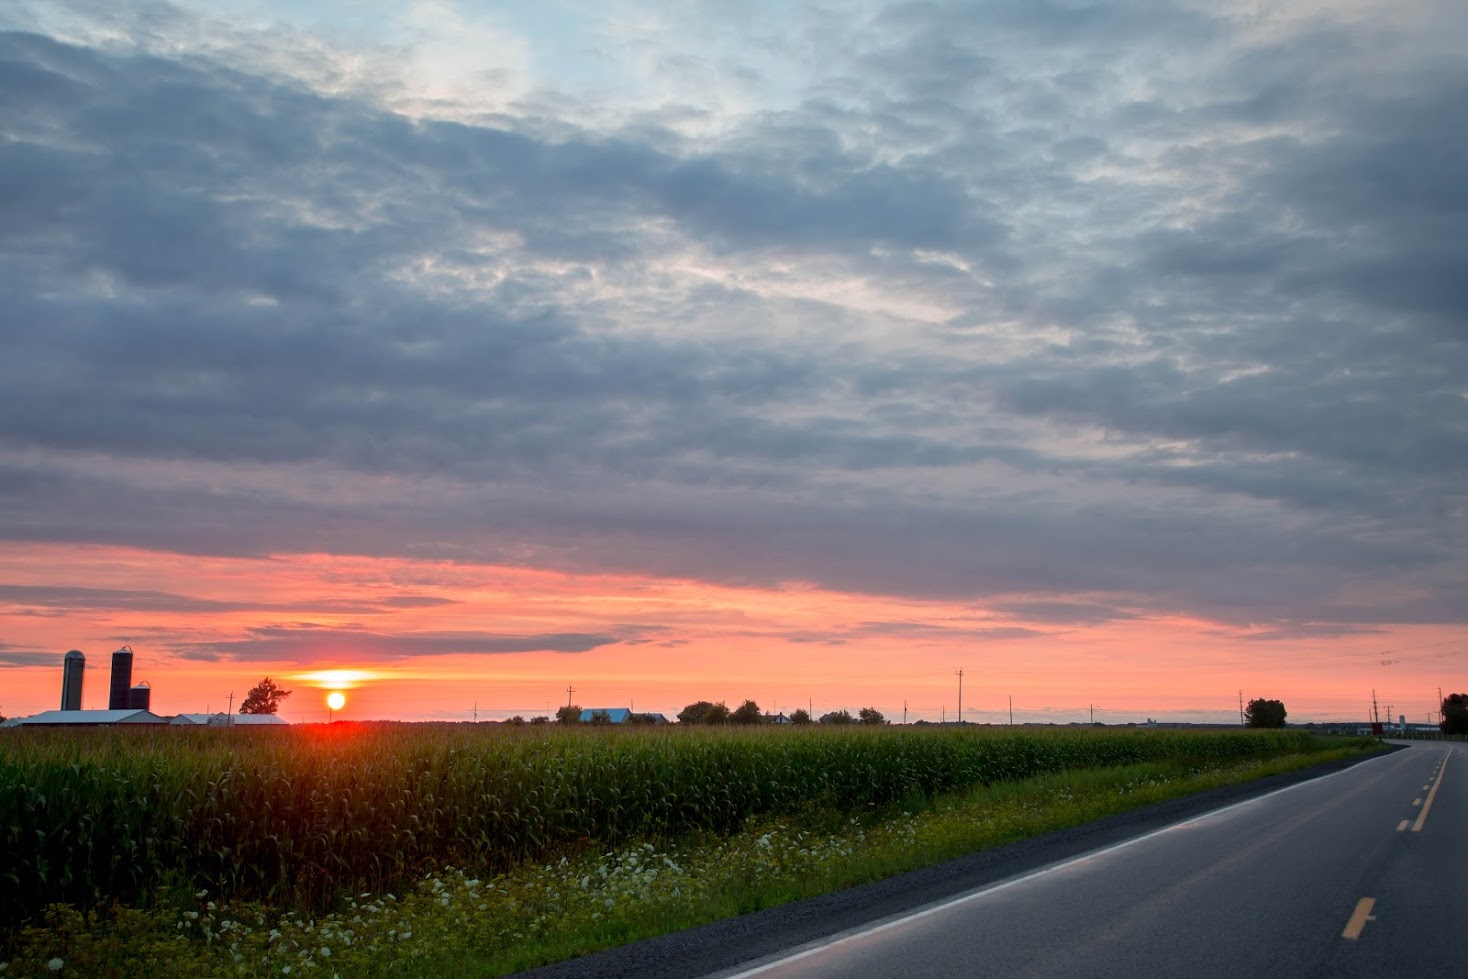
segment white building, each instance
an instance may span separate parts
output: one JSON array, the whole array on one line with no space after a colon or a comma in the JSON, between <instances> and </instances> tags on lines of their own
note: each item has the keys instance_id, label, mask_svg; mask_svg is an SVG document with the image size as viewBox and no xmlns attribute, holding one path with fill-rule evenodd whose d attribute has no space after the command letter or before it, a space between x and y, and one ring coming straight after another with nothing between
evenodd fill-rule
<instances>
[{"instance_id":1,"label":"white building","mask_svg":"<svg viewBox=\"0 0 1468 979\"><path fill-rule=\"evenodd\" d=\"M287 726L288 722L273 714L229 714L221 712L212 714L204 713L189 713L177 715L170 720L169 724L185 726L189 725L215 727L242 727Z\"/></svg>"},{"instance_id":2,"label":"white building","mask_svg":"<svg viewBox=\"0 0 1468 979\"><path fill-rule=\"evenodd\" d=\"M127 724L166 724L169 720L142 709L119 709L115 710L52 710L28 717L16 719L19 726L45 725L58 726L107 726Z\"/></svg>"}]
</instances>

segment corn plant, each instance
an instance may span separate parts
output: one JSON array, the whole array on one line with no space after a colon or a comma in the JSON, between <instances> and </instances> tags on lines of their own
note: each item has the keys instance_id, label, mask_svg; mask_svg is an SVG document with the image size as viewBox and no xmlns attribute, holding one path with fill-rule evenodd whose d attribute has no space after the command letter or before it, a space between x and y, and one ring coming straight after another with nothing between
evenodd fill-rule
<instances>
[{"instance_id":1,"label":"corn plant","mask_svg":"<svg viewBox=\"0 0 1468 979\"><path fill-rule=\"evenodd\" d=\"M696 831L725 835L752 817L816 810L855 813L966 786L1017 780L1062 770L1177 759L1200 766L1309 750L1311 739L1305 732L1045 731L882 729L483 729L451 725L369 726L339 724L272 730L6 730L0 740L0 928L11 930L53 902L89 909L103 902L138 904L204 889L213 894L317 912L352 892L390 889L448 866L492 872L578 846L615 846L634 839L674 839Z\"/></svg>"}]
</instances>

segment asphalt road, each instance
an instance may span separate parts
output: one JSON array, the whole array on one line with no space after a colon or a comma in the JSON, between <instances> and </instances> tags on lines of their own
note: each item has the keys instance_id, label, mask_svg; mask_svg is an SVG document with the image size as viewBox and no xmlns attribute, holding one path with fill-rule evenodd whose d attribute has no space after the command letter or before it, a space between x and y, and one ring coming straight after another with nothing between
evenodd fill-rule
<instances>
[{"instance_id":1,"label":"asphalt road","mask_svg":"<svg viewBox=\"0 0 1468 979\"><path fill-rule=\"evenodd\" d=\"M1159 804L856 888L617 948L527 973L542 979L563 977L824 976L1316 976L1468 974L1468 746L1416 741L1391 754L1331 764Z\"/></svg>"},{"instance_id":2,"label":"asphalt road","mask_svg":"<svg viewBox=\"0 0 1468 979\"><path fill-rule=\"evenodd\" d=\"M795 950L717 973L724 977L1047 976L1321 976L1468 975L1468 750L1461 744L1418 742L1398 752L1122 842Z\"/></svg>"}]
</instances>

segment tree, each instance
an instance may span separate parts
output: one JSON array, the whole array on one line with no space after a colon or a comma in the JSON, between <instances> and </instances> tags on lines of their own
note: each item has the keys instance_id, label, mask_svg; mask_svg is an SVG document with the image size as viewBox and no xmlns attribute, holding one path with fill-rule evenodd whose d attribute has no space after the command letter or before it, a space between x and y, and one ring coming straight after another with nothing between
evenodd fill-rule
<instances>
[{"instance_id":1,"label":"tree","mask_svg":"<svg viewBox=\"0 0 1468 979\"><path fill-rule=\"evenodd\" d=\"M813 722L809 712L806 709L798 708L791 713L789 720L794 725L807 725Z\"/></svg>"},{"instance_id":2,"label":"tree","mask_svg":"<svg viewBox=\"0 0 1468 979\"><path fill-rule=\"evenodd\" d=\"M607 710L597 709L591 712L588 722L593 725L602 726L609 726L612 722L610 713Z\"/></svg>"},{"instance_id":3,"label":"tree","mask_svg":"<svg viewBox=\"0 0 1468 979\"><path fill-rule=\"evenodd\" d=\"M722 724L729 720L731 713L723 701L713 703L706 701L698 701L686 706L677 716L680 723L689 724Z\"/></svg>"},{"instance_id":4,"label":"tree","mask_svg":"<svg viewBox=\"0 0 1468 979\"><path fill-rule=\"evenodd\" d=\"M1269 700L1260 698L1252 700L1248 703L1246 710L1247 726L1257 728L1284 728L1287 711L1283 702L1278 700Z\"/></svg>"},{"instance_id":5,"label":"tree","mask_svg":"<svg viewBox=\"0 0 1468 979\"><path fill-rule=\"evenodd\" d=\"M579 705L567 705L556 710L556 721L561 724L568 725L579 723L582 709Z\"/></svg>"},{"instance_id":6,"label":"tree","mask_svg":"<svg viewBox=\"0 0 1468 979\"><path fill-rule=\"evenodd\" d=\"M240 713L253 715L276 714L280 708L281 702L293 692L282 688L267 676L257 685L250 690L240 708Z\"/></svg>"},{"instance_id":7,"label":"tree","mask_svg":"<svg viewBox=\"0 0 1468 979\"><path fill-rule=\"evenodd\" d=\"M1440 729L1446 735L1468 735L1468 694L1459 693L1446 696L1441 704L1442 714Z\"/></svg>"},{"instance_id":8,"label":"tree","mask_svg":"<svg viewBox=\"0 0 1468 979\"><path fill-rule=\"evenodd\" d=\"M513 726L524 726L526 722L525 718L520 715L514 715L505 721L506 724Z\"/></svg>"},{"instance_id":9,"label":"tree","mask_svg":"<svg viewBox=\"0 0 1468 979\"><path fill-rule=\"evenodd\" d=\"M530 720L531 726L548 724L550 722L550 718L545 715L535 715Z\"/></svg>"},{"instance_id":10,"label":"tree","mask_svg":"<svg viewBox=\"0 0 1468 979\"><path fill-rule=\"evenodd\" d=\"M764 723L764 717L757 703L751 699L746 699L741 706L733 711L729 719L732 723L744 725L752 725Z\"/></svg>"},{"instance_id":11,"label":"tree","mask_svg":"<svg viewBox=\"0 0 1468 979\"><path fill-rule=\"evenodd\" d=\"M859 710L858 715L859 723L870 725L880 725L888 723L884 716L880 711L873 707L864 707Z\"/></svg>"},{"instance_id":12,"label":"tree","mask_svg":"<svg viewBox=\"0 0 1468 979\"><path fill-rule=\"evenodd\" d=\"M855 719L845 708L840 710L828 713L824 715L819 719L819 723L825 725L847 725L855 723Z\"/></svg>"}]
</instances>

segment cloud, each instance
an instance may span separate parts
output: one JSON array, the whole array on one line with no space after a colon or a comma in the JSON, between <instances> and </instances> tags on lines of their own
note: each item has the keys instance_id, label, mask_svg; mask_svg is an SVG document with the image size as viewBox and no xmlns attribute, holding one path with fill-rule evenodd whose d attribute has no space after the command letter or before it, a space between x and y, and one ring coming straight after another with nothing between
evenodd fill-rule
<instances>
[{"instance_id":1,"label":"cloud","mask_svg":"<svg viewBox=\"0 0 1468 979\"><path fill-rule=\"evenodd\" d=\"M483 112L399 114L380 89L325 82L341 52L327 46L320 78L257 60L252 34L213 23L210 46L193 45L185 11L156 22L173 45L69 44L34 32L0 34L0 383L0 534L9 540L111 543L191 554L356 553L830 588L981 603L1025 623L1066 626L1180 612L1285 635L1399 622L1459 622L1468 569L1462 488L1468 451L1465 136L1444 123L1468 95L1464 27L1446 3L1245 17L1232 8L1156 1L1088 7L1031 3L875 5L844 15L791 12L770 38L729 14L699 10L647 36L645 85L694 76L717 81L706 103L692 90L622 108L551 80ZM212 609L180 595L32 593L31 607ZM286 638L257 636L240 656Z\"/></svg>"},{"instance_id":2,"label":"cloud","mask_svg":"<svg viewBox=\"0 0 1468 979\"><path fill-rule=\"evenodd\" d=\"M65 653L53 652L35 651L0 642L0 668L15 667L60 667Z\"/></svg>"},{"instance_id":3,"label":"cloud","mask_svg":"<svg viewBox=\"0 0 1468 979\"><path fill-rule=\"evenodd\" d=\"M462 654L486 655L525 652L579 653L620 641L615 636L581 633L555 633L528 635L481 632L424 632L385 634L318 627L279 627L249 629L249 638L199 644L179 644L175 653L182 659L209 662L222 661L290 661L301 663L324 661L378 662L415 657Z\"/></svg>"},{"instance_id":4,"label":"cloud","mask_svg":"<svg viewBox=\"0 0 1468 979\"><path fill-rule=\"evenodd\" d=\"M1077 602L1037 601L999 603L994 606L994 611L1029 621L1040 621L1048 624L1067 625L1090 625L1110 621L1136 618L1135 614L1109 605Z\"/></svg>"},{"instance_id":5,"label":"cloud","mask_svg":"<svg viewBox=\"0 0 1468 979\"><path fill-rule=\"evenodd\" d=\"M391 596L380 600L333 600L297 603L262 603L205 599L162 592L61 586L17 585L0 584L0 605L9 605L22 609L47 609L68 611L137 611L208 615L230 612L297 612L374 614L402 608L425 608L456 604L454 600L434 596L414 595Z\"/></svg>"}]
</instances>

